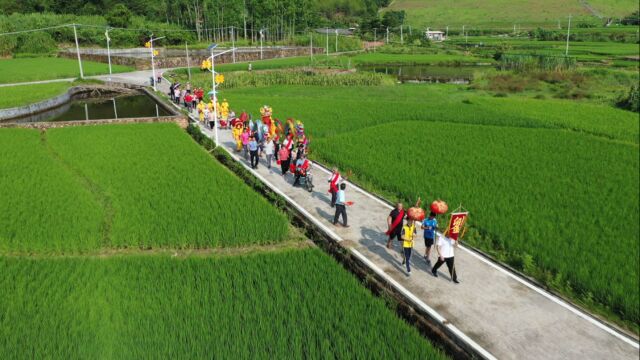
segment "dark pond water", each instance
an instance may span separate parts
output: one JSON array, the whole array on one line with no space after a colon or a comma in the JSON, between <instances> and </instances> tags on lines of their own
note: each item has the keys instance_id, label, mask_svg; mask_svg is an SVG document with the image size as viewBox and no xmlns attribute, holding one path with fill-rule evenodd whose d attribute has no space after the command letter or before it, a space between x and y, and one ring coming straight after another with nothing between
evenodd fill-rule
<instances>
[{"instance_id":1,"label":"dark pond water","mask_svg":"<svg viewBox=\"0 0 640 360\"><path fill-rule=\"evenodd\" d=\"M472 81L474 72L482 68L478 66L461 66L457 67L449 66L409 65L364 65L357 68L360 70L386 74L391 75L395 75L398 80L402 82L416 82L439 83L467 84Z\"/></svg>"},{"instance_id":2,"label":"dark pond water","mask_svg":"<svg viewBox=\"0 0 640 360\"><path fill-rule=\"evenodd\" d=\"M171 114L147 95L142 94L140 95L124 96L112 98L103 98L74 100L62 106L45 112L14 120L16 122L68 121L110 119L126 118L168 116Z\"/></svg>"}]
</instances>

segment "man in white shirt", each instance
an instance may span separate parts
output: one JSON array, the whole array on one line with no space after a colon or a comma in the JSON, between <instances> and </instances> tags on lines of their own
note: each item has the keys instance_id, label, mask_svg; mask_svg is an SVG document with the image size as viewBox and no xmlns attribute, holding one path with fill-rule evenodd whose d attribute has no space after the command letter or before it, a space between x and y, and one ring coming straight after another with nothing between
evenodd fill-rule
<instances>
[{"instance_id":1,"label":"man in white shirt","mask_svg":"<svg viewBox=\"0 0 640 360\"><path fill-rule=\"evenodd\" d=\"M454 260L454 248L457 247L457 241L451 239L442 235L443 234L438 234L437 237L438 239L436 244L436 248L438 256L438 260L432 269L432 275L438 278L437 271L439 267L446 263L448 269L451 276L453 282L457 284L459 283L455 269Z\"/></svg>"},{"instance_id":2,"label":"man in white shirt","mask_svg":"<svg viewBox=\"0 0 640 360\"><path fill-rule=\"evenodd\" d=\"M340 184L340 188L337 193L337 197L335 207L336 208L333 223L333 224L337 226L339 217L342 216L343 224L344 227L350 227L347 223L346 202L345 195L346 183Z\"/></svg>"},{"instance_id":3,"label":"man in white shirt","mask_svg":"<svg viewBox=\"0 0 640 360\"><path fill-rule=\"evenodd\" d=\"M275 149L275 145L273 141L270 137L271 136L267 135L265 144L264 145L264 152L266 156L266 160L268 168L271 169L271 164L273 156Z\"/></svg>"}]
</instances>

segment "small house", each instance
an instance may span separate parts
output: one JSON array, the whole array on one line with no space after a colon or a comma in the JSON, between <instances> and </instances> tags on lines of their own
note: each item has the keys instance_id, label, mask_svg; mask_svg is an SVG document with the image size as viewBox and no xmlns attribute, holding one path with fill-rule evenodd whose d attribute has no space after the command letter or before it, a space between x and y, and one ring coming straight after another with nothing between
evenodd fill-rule
<instances>
[{"instance_id":1,"label":"small house","mask_svg":"<svg viewBox=\"0 0 640 360\"><path fill-rule=\"evenodd\" d=\"M438 42L440 42L446 40L446 36L444 32L440 31L433 31L427 30L425 33L427 39L431 41Z\"/></svg>"}]
</instances>

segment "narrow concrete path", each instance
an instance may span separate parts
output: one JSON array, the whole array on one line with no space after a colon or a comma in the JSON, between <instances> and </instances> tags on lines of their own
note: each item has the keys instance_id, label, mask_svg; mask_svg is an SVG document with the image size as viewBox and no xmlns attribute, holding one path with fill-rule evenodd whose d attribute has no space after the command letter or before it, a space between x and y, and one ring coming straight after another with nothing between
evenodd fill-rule
<instances>
[{"instance_id":1,"label":"narrow concrete path","mask_svg":"<svg viewBox=\"0 0 640 360\"><path fill-rule=\"evenodd\" d=\"M0 84L0 87L5 87L20 86L25 85L44 84L48 83L65 82L71 82L75 80L75 78L63 78L61 79L56 79L44 80L27 82L13 83L8 83Z\"/></svg>"},{"instance_id":2,"label":"narrow concrete path","mask_svg":"<svg viewBox=\"0 0 640 360\"><path fill-rule=\"evenodd\" d=\"M348 210L350 228L332 226L333 211L330 207L327 180L329 173L318 165L312 170L317 188L311 194L302 188L292 187L292 177L283 178L276 166L268 170L262 158L257 169L250 169L246 160L234 150L235 146L230 130L219 130L220 143L252 173L281 195L378 273L387 279L410 299L441 321L456 336L478 350L485 358L518 359L639 359L638 342L618 332L560 299L533 285L463 246L456 251L456 268L462 283L456 284L451 282L445 267L441 268L439 278L434 278L430 272L431 268L421 256L425 250L420 233L411 261L412 267L411 276L407 275L401 263L400 245L396 243L393 249L386 249L386 219L391 209L388 204L351 184L347 187L347 200L355 202ZM201 126L202 131L213 138L213 131ZM168 85L162 83L161 91L168 92ZM432 253L432 263L436 260Z\"/></svg>"}]
</instances>

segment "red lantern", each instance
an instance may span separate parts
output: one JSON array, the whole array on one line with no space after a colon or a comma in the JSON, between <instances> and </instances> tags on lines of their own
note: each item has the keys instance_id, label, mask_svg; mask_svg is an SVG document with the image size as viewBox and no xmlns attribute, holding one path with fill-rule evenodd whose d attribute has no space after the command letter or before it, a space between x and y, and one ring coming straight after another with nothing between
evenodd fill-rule
<instances>
[{"instance_id":1,"label":"red lantern","mask_svg":"<svg viewBox=\"0 0 640 360\"><path fill-rule=\"evenodd\" d=\"M448 210L448 206L445 201L440 200L437 200L433 201L430 207L431 211L435 213L436 214L443 214L447 212Z\"/></svg>"},{"instance_id":2,"label":"red lantern","mask_svg":"<svg viewBox=\"0 0 640 360\"><path fill-rule=\"evenodd\" d=\"M424 209L420 208L420 202L421 202L420 198L419 198L415 206L408 209L407 214L408 218L415 221L423 221L425 218L425 213Z\"/></svg>"}]
</instances>

